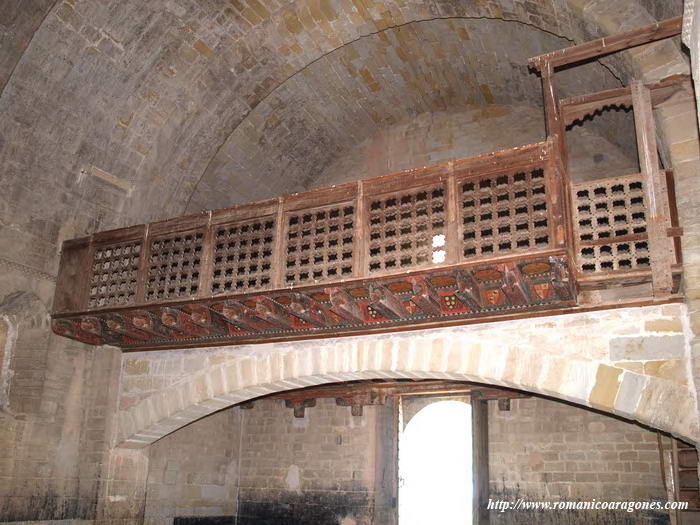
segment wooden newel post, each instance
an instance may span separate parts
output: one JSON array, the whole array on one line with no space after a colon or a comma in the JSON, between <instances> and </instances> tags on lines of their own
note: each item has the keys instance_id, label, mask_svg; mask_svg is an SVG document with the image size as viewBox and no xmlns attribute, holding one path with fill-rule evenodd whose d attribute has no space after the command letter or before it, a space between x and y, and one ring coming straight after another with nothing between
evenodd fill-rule
<instances>
[{"instance_id":1,"label":"wooden newel post","mask_svg":"<svg viewBox=\"0 0 700 525\"><path fill-rule=\"evenodd\" d=\"M668 190L665 176L660 172L650 91L648 87L640 82L633 82L631 88L640 168L644 186L647 215L649 251L651 260L653 292L655 296L670 295L673 287L672 267L673 259L673 245L668 233L671 226L668 205Z\"/></svg>"}]
</instances>

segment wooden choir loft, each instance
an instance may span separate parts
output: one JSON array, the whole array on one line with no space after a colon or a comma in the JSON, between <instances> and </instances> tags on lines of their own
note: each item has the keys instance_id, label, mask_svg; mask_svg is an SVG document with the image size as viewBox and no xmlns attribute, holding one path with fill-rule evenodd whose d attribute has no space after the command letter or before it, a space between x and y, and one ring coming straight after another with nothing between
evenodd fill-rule
<instances>
[{"instance_id":1,"label":"wooden choir loft","mask_svg":"<svg viewBox=\"0 0 700 525\"><path fill-rule=\"evenodd\" d=\"M52 316L54 332L86 343L115 345L124 349L178 348L286 340L433 327L568 312L679 301L678 290L681 262L672 170L660 167L654 129L653 107L673 96L693 96L689 76L673 76L651 84L636 82L626 87L561 100L556 93L556 71L594 58L677 35L681 29L680 17L632 31L534 57L528 64L542 77L547 140L503 151L260 202L106 232L64 242ZM585 121L609 107L633 109L641 173L610 177L603 170L596 180L573 184L567 170L566 126Z\"/></svg>"}]
</instances>

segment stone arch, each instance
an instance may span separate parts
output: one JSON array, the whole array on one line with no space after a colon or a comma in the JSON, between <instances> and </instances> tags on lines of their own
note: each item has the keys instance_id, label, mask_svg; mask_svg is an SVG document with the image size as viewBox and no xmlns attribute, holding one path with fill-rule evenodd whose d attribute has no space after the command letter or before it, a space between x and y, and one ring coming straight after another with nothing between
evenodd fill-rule
<instances>
[{"instance_id":1,"label":"stone arch","mask_svg":"<svg viewBox=\"0 0 700 525\"><path fill-rule=\"evenodd\" d=\"M635 372L605 358L613 348L649 337L648 343L670 344L671 339L655 339L670 337L682 346L678 352L684 352L687 346L683 335L658 335L647 332L663 310L659 306L616 311L545 317L533 320L421 331L408 334L374 335L332 340L274 344L248 347L230 347L213 350L208 365L145 397L119 414L118 445L124 447L140 448L208 414L257 397L281 391L343 381L384 378L440 379L478 382L514 388L553 397L621 416L670 433L692 442L700 440L695 399L686 382ZM150 358L154 368L167 351ZM687 367L687 356L677 362ZM561 341L562 333L567 333L567 342ZM671 309L686 310L674 305Z\"/></svg>"},{"instance_id":2,"label":"stone arch","mask_svg":"<svg viewBox=\"0 0 700 525\"><path fill-rule=\"evenodd\" d=\"M10 388L13 375L12 363L15 356L18 341L29 331L34 331L38 334L48 334L49 326L49 313L44 303L34 293L23 291L18 291L6 295L0 302L0 412L10 412Z\"/></svg>"}]
</instances>

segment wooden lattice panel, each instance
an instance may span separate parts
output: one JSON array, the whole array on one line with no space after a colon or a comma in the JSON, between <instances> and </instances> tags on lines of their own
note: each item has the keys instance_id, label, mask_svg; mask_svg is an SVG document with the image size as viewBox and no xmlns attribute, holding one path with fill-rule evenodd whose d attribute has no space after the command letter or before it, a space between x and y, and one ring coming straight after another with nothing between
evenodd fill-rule
<instances>
[{"instance_id":1,"label":"wooden lattice panel","mask_svg":"<svg viewBox=\"0 0 700 525\"><path fill-rule=\"evenodd\" d=\"M196 295L199 289L201 260L204 231L191 231L159 237L151 242L149 256L145 298L148 302L192 296Z\"/></svg>"},{"instance_id":2,"label":"wooden lattice panel","mask_svg":"<svg viewBox=\"0 0 700 525\"><path fill-rule=\"evenodd\" d=\"M285 285L321 282L351 277L353 273L353 253L355 208L353 204L347 203L311 209L287 214L287 225L285 253L286 258Z\"/></svg>"},{"instance_id":3,"label":"wooden lattice panel","mask_svg":"<svg viewBox=\"0 0 700 525\"><path fill-rule=\"evenodd\" d=\"M578 270L587 273L648 268L650 264L643 182L637 175L601 180L575 186L573 191L574 203L574 215L578 248L577 253Z\"/></svg>"},{"instance_id":4,"label":"wooden lattice panel","mask_svg":"<svg viewBox=\"0 0 700 525\"><path fill-rule=\"evenodd\" d=\"M370 239L368 265L370 273L374 273L421 267L444 262L446 258L446 208L445 189L442 185L394 194L370 201L369 208Z\"/></svg>"},{"instance_id":5,"label":"wooden lattice panel","mask_svg":"<svg viewBox=\"0 0 700 525\"><path fill-rule=\"evenodd\" d=\"M247 221L218 227L214 231L214 247L211 289L212 294L231 293L268 288L271 283L272 257L276 221L272 218Z\"/></svg>"},{"instance_id":6,"label":"wooden lattice panel","mask_svg":"<svg viewBox=\"0 0 700 525\"><path fill-rule=\"evenodd\" d=\"M498 256L513 252L547 248L550 242L547 210L545 176L543 169L530 170L468 179L460 183L461 199L462 241L463 241L462 254L465 259Z\"/></svg>"},{"instance_id":7,"label":"wooden lattice panel","mask_svg":"<svg viewBox=\"0 0 700 525\"><path fill-rule=\"evenodd\" d=\"M139 266L141 247L141 241L131 241L98 246L94 252L90 282L89 303L89 308L99 308L115 306L124 306L134 304L135 300L137 284L137 274Z\"/></svg>"}]
</instances>

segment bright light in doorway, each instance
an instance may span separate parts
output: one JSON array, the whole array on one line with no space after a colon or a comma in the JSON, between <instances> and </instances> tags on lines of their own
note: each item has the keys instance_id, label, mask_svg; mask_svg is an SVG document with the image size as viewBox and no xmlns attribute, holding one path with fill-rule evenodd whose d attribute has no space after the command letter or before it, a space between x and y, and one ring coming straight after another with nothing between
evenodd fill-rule
<instances>
[{"instance_id":1,"label":"bright light in doorway","mask_svg":"<svg viewBox=\"0 0 700 525\"><path fill-rule=\"evenodd\" d=\"M399 440L399 525L470 525L472 521L472 453L471 404L459 401L438 401L424 408L410 420Z\"/></svg>"}]
</instances>

